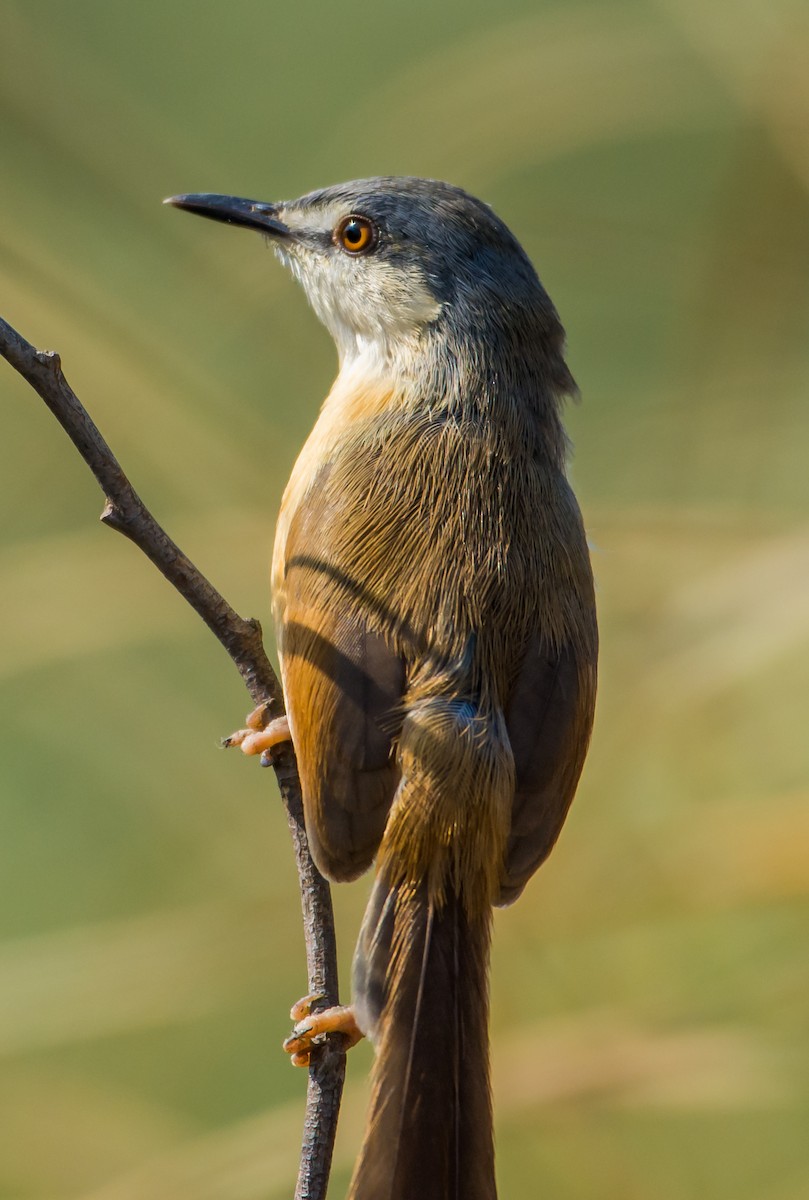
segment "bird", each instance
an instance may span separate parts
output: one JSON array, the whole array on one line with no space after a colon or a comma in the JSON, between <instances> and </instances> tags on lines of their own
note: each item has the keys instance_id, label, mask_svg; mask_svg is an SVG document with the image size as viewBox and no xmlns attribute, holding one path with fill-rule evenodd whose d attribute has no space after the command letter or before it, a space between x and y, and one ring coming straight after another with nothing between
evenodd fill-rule
<instances>
[{"instance_id":1,"label":"bird","mask_svg":"<svg viewBox=\"0 0 809 1200\"><path fill-rule=\"evenodd\" d=\"M316 1039L331 1028L370 1038L376 1050L368 1122L348 1195L355 1200L496 1200L488 1039L488 972L492 910L515 901L557 840L582 772L594 718L598 639L593 577L582 515L567 476L569 446L562 420L562 403L578 391L565 360L565 335L559 316L520 242L490 206L458 187L434 180L393 176L353 180L275 204L210 193L174 196L166 204L262 234L299 283L336 344L339 370L282 495L272 559L272 600L287 715L262 728L258 719L234 738L250 754L291 738L299 766L307 831L315 864L332 881L354 880L375 864L374 878L354 957L351 1006L315 1014L305 1000L287 1049L304 1064Z\"/></svg>"}]
</instances>

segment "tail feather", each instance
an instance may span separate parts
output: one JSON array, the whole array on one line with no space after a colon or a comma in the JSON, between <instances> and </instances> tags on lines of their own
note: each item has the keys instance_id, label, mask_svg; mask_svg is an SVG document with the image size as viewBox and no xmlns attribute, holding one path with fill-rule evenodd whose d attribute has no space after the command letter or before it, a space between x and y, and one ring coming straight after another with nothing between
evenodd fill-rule
<instances>
[{"instance_id":1,"label":"tail feather","mask_svg":"<svg viewBox=\"0 0 809 1200\"><path fill-rule=\"evenodd\" d=\"M354 984L356 1015L376 1043L377 1057L367 1131L349 1195L352 1200L496 1200L488 1062L488 986L489 916L470 917L460 897L450 889L442 902L428 900L426 885L415 889L402 885L390 886L380 877L376 882L357 950Z\"/></svg>"}]
</instances>

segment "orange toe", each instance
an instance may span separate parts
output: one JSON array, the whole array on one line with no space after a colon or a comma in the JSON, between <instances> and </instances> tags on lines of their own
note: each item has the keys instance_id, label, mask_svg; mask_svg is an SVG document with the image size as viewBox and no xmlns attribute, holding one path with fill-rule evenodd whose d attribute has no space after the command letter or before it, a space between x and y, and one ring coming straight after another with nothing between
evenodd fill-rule
<instances>
[{"instance_id":1,"label":"orange toe","mask_svg":"<svg viewBox=\"0 0 809 1200\"><path fill-rule=\"evenodd\" d=\"M283 716L272 720L266 727L257 729L250 727L238 730L223 740L223 746L228 747L239 746L243 753L251 756L263 753L284 742L292 740L287 717ZM255 710L248 719L252 718L260 710Z\"/></svg>"},{"instance_id":2,"label":"orange toe","mask_svg":"<svg viewBox=\"0 0 809 1200\"><path fill-rule=\"evenodd\" d=\"M337 1006L315 1013L310 1012L311 1004L320 997L314 995L306 997L293 1006L292 1013L293 1019L299 1016L291 1034L283 1043L284 1050L290 1054L293 1065L308 1066L312 1049L329 1033L341 1033L346 1039L346 1050L358 1043L363 1035L356 1023L353 1009L349 1006Z\"/></svg>"}]
</instances>

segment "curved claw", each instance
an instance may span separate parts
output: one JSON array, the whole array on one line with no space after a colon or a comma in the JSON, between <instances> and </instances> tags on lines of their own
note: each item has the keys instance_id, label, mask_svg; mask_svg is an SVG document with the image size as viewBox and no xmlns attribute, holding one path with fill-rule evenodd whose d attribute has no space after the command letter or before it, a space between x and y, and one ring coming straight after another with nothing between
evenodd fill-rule
<instances>
[{"instance_id":1,"label":"curved claw","mask_svg":"<svg viewBox=\"0 0 809 1200\"><path fill-rule=\"evenodd\" d=\"M310 993L298 1000L292 1007L290 1011L290 1018L296 1024L310 1015L312 1008L317 1001L325 999L324 993Z\"/></svg>"}]
</instances>

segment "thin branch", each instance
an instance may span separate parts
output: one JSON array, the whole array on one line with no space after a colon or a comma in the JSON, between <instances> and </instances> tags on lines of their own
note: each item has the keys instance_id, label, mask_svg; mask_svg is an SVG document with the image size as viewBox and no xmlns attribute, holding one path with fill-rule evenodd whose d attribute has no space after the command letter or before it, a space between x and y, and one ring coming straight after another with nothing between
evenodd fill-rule
<instances>
[{"instance_id":1,"label":"thin branch","mask_svg":"<svg viewBox=\"0 0 809 1200\"><path fill-rule=\"evenodd\" d=\"M100 520L133 541L195 610L219 640L240 673L255 706L266 704L268 714L280 715L284 710L281 686L263 648L261 628L257 620L241 618L164 531L136 493L111 450L64 377L58 353L37 350L0 317L0 352L44 401L69 436L102 489L107 501ZM287 744L275 752L273 762L292 837L301 890L309 991L323 996L325 1005L338 1004L336 943L330 889L311 859L305 830L299 778L292 748ZM311 1057L301 1160L294 1200L323 1200L326 1194L345 1069L345 1055L336 1039L331 1039Z\"/></svg>"}]
</instances>

